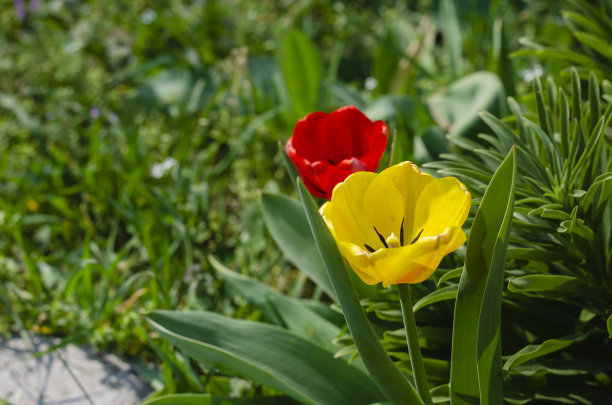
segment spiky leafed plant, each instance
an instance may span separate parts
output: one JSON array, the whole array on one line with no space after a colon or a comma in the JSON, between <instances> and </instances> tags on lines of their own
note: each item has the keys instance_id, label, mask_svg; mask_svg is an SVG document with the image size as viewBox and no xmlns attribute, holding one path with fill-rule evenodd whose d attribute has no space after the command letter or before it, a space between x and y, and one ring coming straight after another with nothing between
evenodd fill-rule
<instances>
[{"instance_id":1,"label":"spiky leafed plant","mask_svg":"<svg viewBox=\"0 0 612 405\"><path fill-rule=\"evenodd\" d=\"M512 98L508 101L513 115L501 120L485 112L480 115L491 129L493 134L479 134L476 140L457 136L448 136L457 148L455 153L441 155L442 160L425 165L445 175L459 176L467 185L477 201L494 171L513 144L517 146L518 167L515 208L506 274L507 286L504 302L502 331L506 361L504 365L508 399L525 400L532 398L582 398L589 403L603 403L610 400L609 390L612 385L612 316L612 150L612 105L601 98L599 84L594 74L590 75L587 98L583 99L578 71L572 69L570 97L550 79L544 92L539 80L535 80L533 95L525 100L535 106L535 113Z\"/></svg>"},{"instance_id":2,"label":"spiky leafed plant","mask_svg":"<svg viewBox=\"0 0 612 405\"><path fill-rule=\"evenodd\" d=\"M522 38L521 43L526 47L514 53L515 56L524 55L534 56L539 60L561 61L563 65L572 64L576 66L581 77L587 77L591 72L595 72L598 77L612 80L612 2L608 0L591 1L587 0L565 0L566 8L562 11L563 27L567 28L575 40L573 44L569 44L542 38L536 39Z\"/></svg>"}]
</instances>

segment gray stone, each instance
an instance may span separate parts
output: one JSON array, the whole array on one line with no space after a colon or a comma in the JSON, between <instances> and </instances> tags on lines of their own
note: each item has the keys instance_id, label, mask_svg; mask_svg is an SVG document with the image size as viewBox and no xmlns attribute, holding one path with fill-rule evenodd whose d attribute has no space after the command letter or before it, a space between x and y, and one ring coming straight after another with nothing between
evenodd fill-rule
<instances>
[{"instance_id":1,"label":"gray stone","mask_svg":"<svg viewBox=\"0 0 612 405\"><path fill-rule=\"evenodd\" d=\"M0 405L3 399L12 405L137 405L149 390L141 377L138 369L115 355L99 353L91 349L69 345L37 358L33 355L46 350L51 346L60 343L57 339L49 340L45 337L33 336L32 345L20 338L0 339Z\"/></svg>"}]
</instances>

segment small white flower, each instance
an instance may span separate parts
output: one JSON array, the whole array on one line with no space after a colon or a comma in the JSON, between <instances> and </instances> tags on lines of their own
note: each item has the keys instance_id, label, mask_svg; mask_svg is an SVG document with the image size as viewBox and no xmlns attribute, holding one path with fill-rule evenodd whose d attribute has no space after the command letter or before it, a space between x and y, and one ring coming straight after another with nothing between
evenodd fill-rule
<instances>
[{"instance_id":1,"label":"small white flower","mask_svg":"<svg viewBox=\"0 0 612 405\"><path fill-rule=\"evenodd\" d=\"M168 157L159 163L155 163L152 167L150 173L151 177L158 179L162 177L171 169L178 163L177 160L171 157Z\"/></svg>"},{"instance_id":2,"label":"small white flower","mask_svg":"<svg viewBox=\"0 0 612 405\"><path fill-rule=\"evenodd\" d=\"M541 65L537 64L530 69L526 69L521 71L521 74L525 82L530 82L537 78L541 77L543 75L544 71Z\"/></svg>"},{"instance_id":3,"label":"small white flower","mask_svg":"<svg viewBox=\"0 0 612 405\"><path fill-rule=\"evenodd\" d=\"M373 77L367 77L364 84L366 90L372 90L376 88L378 83L377 84L377 80Z\"/></svg>"},{"instance_id":4,"label":"small white flower","mask_svg":"<svg viewBox=\"0 0 612 405\"><path fill-rule=\"evenodd\" d=\"M141 22L146 25L148 25L155 21L157 18L157 14L154 10L150 9L147 9L142 12L141 17Z\"/></svg>"}]
</instances>

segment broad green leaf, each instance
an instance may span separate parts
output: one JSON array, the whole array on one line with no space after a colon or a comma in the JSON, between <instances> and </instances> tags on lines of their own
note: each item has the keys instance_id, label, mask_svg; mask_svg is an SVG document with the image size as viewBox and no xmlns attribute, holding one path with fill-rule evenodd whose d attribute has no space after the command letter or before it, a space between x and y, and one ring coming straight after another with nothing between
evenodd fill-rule
<instances>
[{"instance_id":1,"label":"broad green leaf","mask_svg":"<svg viewBox=\"0 0 612 405\"><path fill-rule=\"evenodd\" d=\"M337 301L332 285L319 254L312 234L309 230L308 220L300 203L294 199L283 195L264 194L261 197L261 206L264 220L269 231L275 241L287 258L316 283L333 299Z\"/></svg>"},{"instance_id":2,"label":"broad green leaf","mask_svg":"<svg viewBox=\"0 0 612 405\"><path fill-rule=\"evenodd\" d=\"M612 314L608 317L607 322L607 330L610 338L612 338Z\"/></svg>"},{"instance_id":3,"label":"broad green leaf","mask_svg":"<svg viewBox=\"0 0 612 405\"><path fill-rule=\"evenodd\" d=\"M217 275L233 286L245 299L258 307L266 317L281 326L285 326L289 330L306 339L314 341L324 347L331 348L332 340L340 334L341 329L316 313L296 299L291 298L258 281L230 270L210 255L209 260Z\"/></svg>"},{"instance_id":4,"label":"broad green leaf","mask_svg":"<svg viewBox=\"0 0 612 405\"><path fill-rule=\"evenodd\" d=\"M292 405L297 404L293 399L283 396L257 397L221 397L208 394L171 394L149 399L144 401L141 405L230 405Z\"/></svg>"},{"instance_id":5,"label":"broad green leaf","mask_svg":"<svg viewBox=\"0 0 612 405\"><path fill-rule=\"evenodd\" d=\"M294 28L288 31L283 39L282 56L282 70L290 98L295 118L301 118L317 109L322 74L319 53L310 39L302 32L298 29Z\"/></svg>"},{"instance_id":6,"label":"broad green leaf","mask_svg":"<svg viewBox=\"0 0 612 405\"><path fill-rule=\"evenodd\" d=\"M365 404L381 399L381 394L369 378L356 368L339 359L334 359L333 354L320 346L276 326L249 321L233 319L209 312L153 311L147 318L149 322L159 333L193 359L210 367L216 367L222 372L233 374L249 379L277 390L305 404Z\"/></svg>"},{"instance_id":7,"label":"broad green leaf","mask_svg":"<svg viewBox=\"0 0 612 405\"><path fill-rule=\"evenodd\" d=\"M577 342L584 340L588 335L576 335L576 336L560 339L550 339L545 341L539 345L528 345L524 347L510 357L503 366L503 370L507 372L511 371L514 368L526 362L545 355L561 350Z\"/></svg>"},{"instance_id":8,"label":"broad green leaf","mask_svg":"<svg viewBox=\"0 0 612 405\"><path fill-rule=\"evenodd\" d=\"M489 72L475 72L458 80L428 99L428 103L432 116L441 127L450 134L473 138L479 132L483 132L487 128L481 121L478 113L482 110L488 111L495 115L499 114L504 101L503 87L497 75ZM469 104L465 100L470 100Z\"/></svg>"},{"instance_id":9,"label":"broad green leaf","mask_svg":"<svg viewBox=\"0 0 612 405\"><path fill-rule=\"evenodd\" d=\"M452 300L456 298L457 294L457 285L452 285L442 288L438 289L432 292L418 300L413 306L413 311L415 312L431 304L445 300Z\"/></svg>"},{"instance_id":10,"label":"broad green leaf","mask_svg":"<svg viewBox=\"0 0 612 405\"><path fill-rule=\"evenodd\" d=\"M485 193L472 225L467 246L465 267L459 283L455 310L451 359L451 401L452 405L471 404L493 404L502 403L501 380L501 350L499 333L501 312L501 297L506 251L513 208L516 166L516 150L513 148L495 173Z\"/></svg>"},{"instance_id":11,"label":"broad green leaf","mask_svg":"<svg viewBox=\"0 0 612 405\"><path fill-rule=\"evenodd\" d=\"M320 254L335 290L349 329L365 365L373 379L390 402L394 404L423 404L414 389L393 363L379 341L364 313L346 268L342 257L331 234L322 218L314 201L300 179L297 179L297 186L311 230L316 242Z\"/></svg>"}]
</instances>

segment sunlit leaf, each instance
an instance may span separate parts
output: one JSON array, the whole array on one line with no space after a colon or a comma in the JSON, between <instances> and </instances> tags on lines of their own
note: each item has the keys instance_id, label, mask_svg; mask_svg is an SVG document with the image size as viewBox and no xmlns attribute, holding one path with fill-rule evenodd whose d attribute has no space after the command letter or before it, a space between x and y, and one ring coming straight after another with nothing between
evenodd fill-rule
<instances>
[{"instance_id":1,"label":"sunlit leaf","mask_svg":"<svg viewBox=\"0 0 612 405\"><path fill-rule=\"evenodd\" d=\"M320 346L278 327L256 322L233 319L209 312L154 311L148 317L150 324L169 341L195 360L208 366L218 368L222 371L243 377L275 389L305 404L366 404L380 399L381 395L370 379L355 367L349 365L343 360L333 358L333 354Z\"/></svg>"},{"instance_id":2,"label":"sunlit leaf","mask_svg":"<svg viewBox=\"0 0 612 405\"><path fill-rule=\"evenodd\" d=\"M516 166L516 152L513 148L493 176L474 219L467 246L465 267L459 284L453 327L453 338L451 358L451 401L453 405L482 403L495 404L502 402L501 379L501 353L500 330L502 284L504 273L506 252L513 208Z\"/></svg>"}]
</instances>

